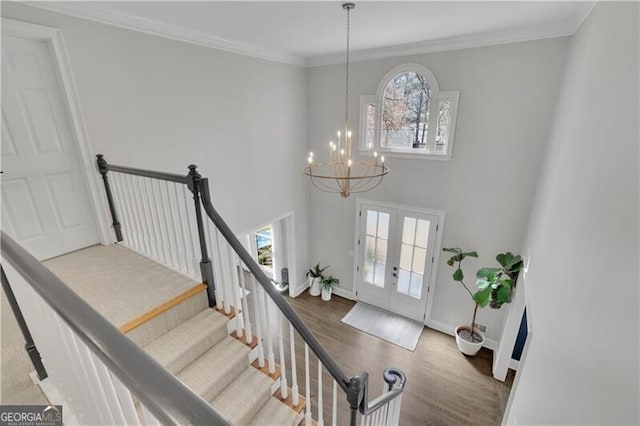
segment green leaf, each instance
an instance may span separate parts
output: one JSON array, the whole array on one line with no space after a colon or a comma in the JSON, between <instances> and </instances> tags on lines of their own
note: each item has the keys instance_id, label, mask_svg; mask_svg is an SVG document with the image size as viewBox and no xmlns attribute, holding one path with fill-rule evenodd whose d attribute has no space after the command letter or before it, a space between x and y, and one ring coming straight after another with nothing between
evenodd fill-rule
<instances>
[{"instance_id":1,"label":"green leaf","mask_svg":"<svg viewBox=\"0 0 640 426\"><path fill-rule=\"evenodd\" d=\"M501 270L500 268L482 268L477 271L476 276L478 278L482 278L486 279L490 281L494 281L496 276Z\"/></svg>"},{"instance_id":2,"label":"green leaf","mask_svg":"<svg viewBox=\"0 0 640 426\"><path fill-rule=\"evenodd\" d=\"M473 251L469 252L463 253L463 256L469 257L473 257L477 258L478 257L478 253L476 251Z\"/></svg>"},{"instance_id":3,"label":"green leaf","mask_svg":"<svg viewBox=\"0 0 640 426\"><path fill-rule=\"evenodd\" d=\"M485 307L488 303L490 298L491 291L491 287L488 287L475 293L473 297L474 301L481 307Z\"/></svg>"},{"instance_id":4,"label":"green leaf","mask_svg":"<svg viewBox=\"0 0 640 426\"><path fill-rule=\"evenodd\" d=\"M498 281L499 286L503 286L509 289L511 289L513 285L513 280L509 278L505 278Z\"/></svg>"},{"instance_id":5,"label":"green leaf","mask_svg":"<svg viewBox=\"0 0 640 426\"><path fill-rule=\"evenodd\" d=\"M456 281L461 281L463 280L464 276L462 269L458 268L457 268L455 272L453 274L453 279Z\"/></svg>"},{"instance_id":6,"label":"green leaf","mask_svg":"<svg viewBox=\"0 0 640 426\"><path fill-rule=\"evenodd\" d=\"M446 252L459 253L461 253L461 249L457 248L443 248L442 250Z\"/></svg>"},{"instance_id":7,"label":"green leaf","mask_svg":"<svg viewBox=\"0 0 640 426\"><path fill-rule=\"evenodd\" d=\"M453 266L454 262L454 260L455 259L452 258L448 259L446 263L450 266Z\"/></svg>"},{"instance_id":8,"label":"green leaf","mask_svg":"<svg viewBox=\"0 0 640 426\"><path fill-rule=\"evenodd\" d=\"M510 303L511 301L511 291L508 287L504 286L500 286L497 290L496 295L497 301L498 299L499 304L506 303Z\"/></svg>"}]
</instances>

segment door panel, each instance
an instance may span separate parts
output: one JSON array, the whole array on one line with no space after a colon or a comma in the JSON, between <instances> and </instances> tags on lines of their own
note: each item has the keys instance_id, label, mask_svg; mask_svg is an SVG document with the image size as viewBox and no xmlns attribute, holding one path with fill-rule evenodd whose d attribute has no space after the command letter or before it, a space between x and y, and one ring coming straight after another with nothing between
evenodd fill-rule
<instances>
[{"instance_id":1,"label":"door panel","mask_svg":"<svg viewBox=\"0 0 640 426\"><path fill-rule=\"evenodd\" d=\"M438 216L421 212L383 207L361 203L358 272L358 300L389 310L403 316L423 322L426 310L429 283L434 255Z\"/></svg>"},{"instance_id":2,"label":"door panel","mask_svg":"<svg viewBox=\"0 0 640 426\"><path fill-rule=\"evenodd\" d=\"M361 282L358 296L359 300L376 305L378 300L385 297L388 292L390 277L390 270L387 266L390 255L389 251L390 243L390 228L396 219L393 210L366 205L362 205L362 214L360 222L360 244L363 249L359 251L360 258Z\"/></svg>"},{"instance_id":3,"label":"door panel","mask_svg":"<svg viewBox=\"0 0 640 426\"><path fill-rule=\"evenodd\" d=\"M98 243L99 239L87 187L81 172L68 116L47 45L41 41L3 35L2 56L2 205L3 222L7 225L2 228L39 259L44 259Z\"/></svg>"}]
</instances>

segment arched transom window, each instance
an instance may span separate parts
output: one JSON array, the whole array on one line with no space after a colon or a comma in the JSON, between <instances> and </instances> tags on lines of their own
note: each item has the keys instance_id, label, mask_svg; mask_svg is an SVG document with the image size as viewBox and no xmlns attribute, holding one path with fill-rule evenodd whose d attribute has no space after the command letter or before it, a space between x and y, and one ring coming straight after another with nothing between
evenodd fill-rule
<instances>
[{"instance_id":1,"label":"arched transom window","mask_svg":"<svg viewBox=\"0 0 640 426\"><path fill-rule=\"evenodd\" d=\"M394 69L385 76L380 85L376 96L362 96L361 101L361 113L360 146L361 150L373 149L390 155L445 159L451 158L455 121L459 92L455 91L440 91L435 77L431 71L419 64L407 64Z\"/></svg>"}]
</instances>

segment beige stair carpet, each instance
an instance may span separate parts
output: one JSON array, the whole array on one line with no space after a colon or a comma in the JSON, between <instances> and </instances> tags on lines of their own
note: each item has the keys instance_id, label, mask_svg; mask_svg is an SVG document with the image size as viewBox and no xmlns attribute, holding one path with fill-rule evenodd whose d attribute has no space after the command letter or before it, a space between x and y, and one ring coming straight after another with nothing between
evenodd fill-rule
<instances>
[{"instance_id":1,"label":"beige stair carpet","mask_svg":"<svg viewBox=\"0 0 640 426\"><path fill-rule=\"evenodd\" d=\"M115 325L119 326L149 311L198 284L191 279L129 249L122 245L114 244L107 246L93 246L44 261L44 264L48 268L93 307Z\"/></svg>"}]
</instances>

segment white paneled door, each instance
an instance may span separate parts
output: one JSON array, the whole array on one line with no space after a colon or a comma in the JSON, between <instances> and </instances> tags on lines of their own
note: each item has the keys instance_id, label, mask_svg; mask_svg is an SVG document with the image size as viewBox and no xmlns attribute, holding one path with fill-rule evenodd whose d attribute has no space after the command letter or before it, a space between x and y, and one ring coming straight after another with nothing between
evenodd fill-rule
<instances>
[{"instance_id":1,"label":"white paneled door","mask_svg":"<svg viewBox=\"0 0 640 426\"><path fill-rule=\"evenodd\" d=\"M439 216L419 211L364 204L360 204L359 217L358 260L356 277L358 281L357 298L364 302L421 322L425 320L426 307L434 255Z\"/></svg>"},{"instance_id":2,"label":"white paneled door","mask_svg":"<svg viewBox=\"0 0 640 426\"><path fill-rule=\"evenodd\" d=\"M45 259L98 243L99 237L86 184L81 173L68 115L48 47L43 41L3 35L2 46L2 130L1 148L2 168L1 188L2 212L2 229L39 259Z\"/></svg>"}]
</instances>

